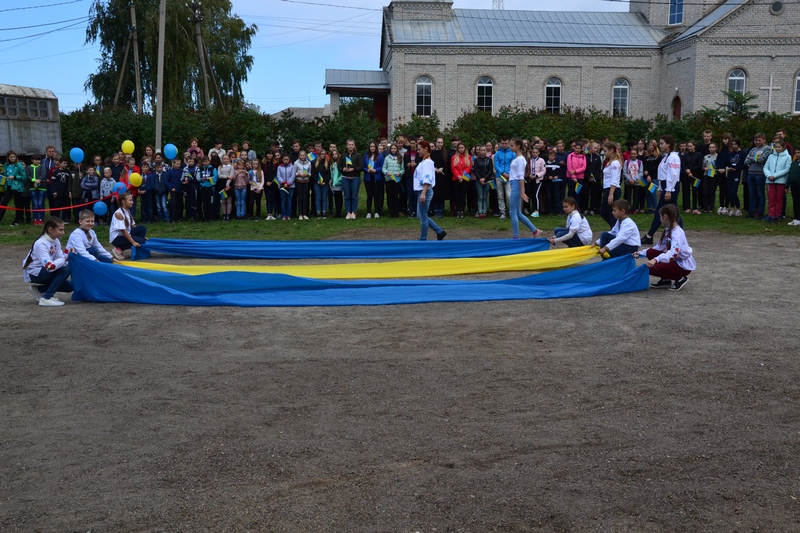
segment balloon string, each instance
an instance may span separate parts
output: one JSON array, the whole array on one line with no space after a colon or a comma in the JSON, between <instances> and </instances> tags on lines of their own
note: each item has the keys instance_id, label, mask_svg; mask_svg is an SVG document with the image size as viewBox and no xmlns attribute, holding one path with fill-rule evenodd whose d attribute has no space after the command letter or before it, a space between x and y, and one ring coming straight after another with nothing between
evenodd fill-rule
<instances>
[{"instance_id":1,"label":"balloon string","mask_svg":"<svg viewBox=\"0 0 800 533\"><path fill-rule=\"evenodd\" d=\"M60 211L80 208L95 204L95 203L106 200L112 198L118 198L119 194L120 193L116 192L104 197L100 198L100 199L85 203L71 206L56 208L27 209L5 206L0 205L0 209L3 209L9 211L24 211L33 212Z\"/></svg>"}]
</instances>

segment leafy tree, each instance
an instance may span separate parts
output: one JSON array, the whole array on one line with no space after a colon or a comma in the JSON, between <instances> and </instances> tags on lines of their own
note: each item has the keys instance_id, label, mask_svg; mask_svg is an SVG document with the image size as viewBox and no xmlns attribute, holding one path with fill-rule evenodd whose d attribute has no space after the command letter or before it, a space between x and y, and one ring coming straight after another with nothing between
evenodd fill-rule
<instances>
[{"instance_id":1,"label":"leafy tree","mask_svg":"<svg viewBox=\"0 0 800 533\"><path fill-rule=\"evenodd\" d=\"M727 118L732 116L747 119L751 118L759 105L749 103L758 98L758 95L749 92L740 93L731 89L720 91L726 97L727 103L715 103L717 107L716 112L723 118ZM704 106L703 111L708 109Z\"/></svg>"},{"instance_id":2,"label":"leafy tree","mask_svg":"<svg viewBox=\"0 0 800 533\"><path fill-rule=\"evenodd\" d=\"M101 50L98 71L90 75L85 84L98 104L105 107L113 103L119 76L125 75L118 103L122 106L135 106L136 99L133 49L129 53L125 73L121 72L123 58L131 27L130 0L94 0L90 10L90 20L86 32L86 43L99 42ZM225 105L231 107L238 107L243 103L242 86L253 64L253 57L247 53L257 29L255 25L248 26L239 18L231 14L230 0L206 0L202 5L203 20L201 24L204 44ZM202 100L203 82L197 51L193 23L190 19L192 12L182 3L172 1L167 4L165 41L164 100L165 106L184 107L197 107ZM159 0L140 0L135 3L143 101L152 110L155 106L158 35L158 18ZM209 80L212 101L216 100L211 84Z\"/></svg>"}]
</instances>

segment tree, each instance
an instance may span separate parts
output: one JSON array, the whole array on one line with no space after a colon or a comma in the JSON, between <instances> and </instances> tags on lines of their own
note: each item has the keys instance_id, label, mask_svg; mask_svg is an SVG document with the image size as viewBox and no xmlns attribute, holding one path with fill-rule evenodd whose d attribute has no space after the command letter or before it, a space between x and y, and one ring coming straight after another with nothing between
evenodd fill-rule
<instances>
[{"instance_id":1,"label":"tree","mask_svg":"<svg viewBox=\"0 0 800 533\"><path fill-rule=\"evenodd\" d=\"M90 20L86 32L86 43L99 41L101 52L98 71L90 75L84 86L93 94L97 104L104 107L113 104L119 76L124 75L118 105L130 107L136 100L136 92L132 49L129 54L125 72L121 73L123 58L131 29L130 0L95 0L90 9ZM224 105L237 108L243 103L242 86L253 64L253 57L247 53L258 28L254 25L247 26L240 18L231 14L230 0L206 0L202 6L203 21L201 25L203 38L211 69L216 77ZM165 46L164 107L197 107L202 100L203 84L190 10L182 3L171 2L167 4ZM141 0L135 3L143 99L151 110L155 107L158 36L158 18L159 0ZM212 101L216 100L212 91Z\"/></svg>"},{"instance_id":2,"label":"tree","mask_svg":"<svg viewBox=\"0 0 800 533\"><path fill-rule=\"evenodd\" d=\"M727 118L732 116L744 119L749 119L753 116L754 112L758 107L758 105L749 103L758 98L758 95L748 92L741 93L731 89L720 91L726 97L727 103L720 103L716 102L717 107L716 111L723 117ZM705 106L703 109L706 110Z\"/></svg>"}]
</instances>

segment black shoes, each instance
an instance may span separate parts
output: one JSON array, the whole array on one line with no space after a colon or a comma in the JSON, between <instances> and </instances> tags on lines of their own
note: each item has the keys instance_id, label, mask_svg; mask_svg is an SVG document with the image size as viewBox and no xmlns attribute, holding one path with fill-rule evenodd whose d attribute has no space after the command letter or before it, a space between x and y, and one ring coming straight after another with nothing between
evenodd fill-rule
<instances>
[{"instance_id":1,"label":"black shoes","mask_svg":"<svg viewBox=\"0 0 800 533\"><path fill-rule=\"evenodd\" d=\"M650 287L655 289L662 288L666 288L670 287L674 284L671 280L661 279L659 281L651 283Z\"/></svg>"},{"instance_id":2,"label":"black shoes","mask_svg":"<svg viewBox=\"0 0 800 533\"><path fill-rule=\"evenodd\" d=\"M642 237L641 238L641 244L643 245L648 244L652 244L654 243L653 238L646 235Z\"/></svg>"},{"instance_id":3,"label":"black shoes","mask_svg":"<svg viewBox=\"0 0 800 533\"><path fill-rule=\"evenodd\" d=\"M681 290L688 280L688 277L685 276L680 279L675 281L669 288L669 290L673 291L677 291Z\"/></svg>"},{"instance_id":4,"label":"black shoes","mask_svg":"<svg viewBox=\"0 0 800 533\"><path fill-rule=\"evenodd\" d=\"M441 232L437 234L437 241L441 241L446 237L447 233L446 231L442 230Z\"/></svg>"}]
</instances>

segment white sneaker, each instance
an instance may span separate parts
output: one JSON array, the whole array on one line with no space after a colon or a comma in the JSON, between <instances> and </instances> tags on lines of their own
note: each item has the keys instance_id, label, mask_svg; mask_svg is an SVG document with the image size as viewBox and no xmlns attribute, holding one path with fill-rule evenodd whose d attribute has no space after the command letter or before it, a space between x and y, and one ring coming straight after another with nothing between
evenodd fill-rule
<instances>
[{"instance_id":1,"label":"white sneaker","mask_svg":"<svg viewBox=\"0 0 800 533\"><path fill-rule=\"evenodd\" d=\"M739 217L742 216L742 211L740 209L736 209L736 211L735 216Z\"/></svg>"},{"instance_id":2,"label":"white sneaker","mask_svg":"<svg viewBox=\"0 0 800 533\"><path fill-rule=\"evenodd\" d=\"M372 218L371 217L371 214L369 213L367 213L365 218L368 219Z\"/></svg>"},{"instance_id":3,"label":"white sneaker","mask_svg":"<svg viewBox=\"0 0 800 533\"><path fill-rule=\"evenodd\" d=\"M116 247L112 249L112 256L118 261L124 261L125 259L124 253L120 248Z\"/></svg>"},{"instance_id":4,"label":"white sneaker","mask_svg":"<svg viewBox=\"0 0 800 533\"><path fill-rule=\"evenodd\" d=\"M61 306L66 305L61 301L54 297L53 297L49 299L41 298L39 300L39 306Z\"/></svg>"},{"instance_id":5,"label":"white sneaker","mask_svg":"<svg viewBox=\"0 0 800 533\"><path fill-rule=\"evenodd\" d=\"M724 207L721 207L720 210L721 211L720 214L725 215L728 213L728 209Z\"/></svg>"},{"instance_id":6,"label":"white sneaker","mask_svg":"<svg viewBox=\"0 0 800 533\"><path fill-rule=\"evenodd\" d=\"M796 219L795 219L790 222L786 225L793 226L800 226L800 220Z\"/></svg>"},{"instance_id":7,"label":"white sneaker","mask_svg":"<svg viewBox=\"0 0 800 533\"><path fill-rule=\"evenodd\" d=\"M735 216L735 211L737 211L733 208L731 208L727 213L728 216Z\"/></svg>"},{"instance_id":8,"label":"white sneaker","mask_svg":"<svg viewBox=\"0 0 800 533\"><path fill-rule=\"evenodd\" d=\"M29 289L30 291L37 301L37 302L41 300L42 293L38 291L37 285L33 284L29 284Z\"/></svg>"},{"instance_id":9,"label":"white sneaker","mask_svg":"<svg viewBox=\"0 0 800 533\"><path fill-rule=\"evenodd\" d=\"M380 218L380 215L377 213L375 213L374 218Z\"/></svg>"},{"instance_id":10,"label":"white sneaker","mask_svg":"<svg viewBox=\"0 0 800 533\"><path fill-rule=\"evenodd\" d=\"M538 218L540 215L538 211L538 209L536 212L535 210L531 216L533 218Z\"/></svg>"},{"instance_id":11,"label":"white sneaker","mask_svg":"<svg viewBox=\"0 0 800 533\"><path fill-rule=\"evenodd\" d=\"M720 206L717 211L716 214L720 215L721 214L722 214L723 207Z\"/></svg>"}]
</instances>

